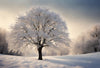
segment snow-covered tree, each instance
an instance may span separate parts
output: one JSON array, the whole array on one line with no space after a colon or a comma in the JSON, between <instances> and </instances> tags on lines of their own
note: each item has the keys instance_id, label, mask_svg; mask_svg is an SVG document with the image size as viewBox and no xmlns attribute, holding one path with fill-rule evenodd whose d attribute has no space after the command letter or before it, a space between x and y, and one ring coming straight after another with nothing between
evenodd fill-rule
<instances>
[{"instance_id":1,"label":"snow-covered tree","mask_svg":"<svg viewBox=\"0 0 100 68\"><path fill-rule=\"evenodd\" d=\"M94 49L95 52L100 51L100 25L96 25L97 26L94 26L92 30L90 30L89 34L90 32L90 37L91 37L95 40L95 44Z\"/></svg>"},{"instance_id":2,"label":"snow-covered tree","mask_svg":"<svg viewBox=\"0 0 100 68\"><path fill-rule=\"evenodd\" d=\"M100 51L100 25L95 25L97 26L92 27L90 30L85 33L82 33L84 34L80 36L75 40L77 41L73 41L70 47L72 47L70 49L70 53L73 54L82 54L89 53L96 52Z\"/></svg>"},{"instance_id":3,"label":"snow-covered tree","mask_svg":"<svg viewBox=\"0 0 100 68\"><path fill-rule=\"evenodd\" d=\"M59 15L45 8L40 8L40 7L38 8L33 8L30 10L24 15L19 17L16 23L12 28L11 34L13 43L17 45L19 48L23 46L29 46L27 45L37 46L37 51L38 49L39 58L37 59L42 60L42 48L48 46L59 47L63 45L68 45L69 41L68 35L67 28L65 23Z\"/></svg>"}]
</instances>

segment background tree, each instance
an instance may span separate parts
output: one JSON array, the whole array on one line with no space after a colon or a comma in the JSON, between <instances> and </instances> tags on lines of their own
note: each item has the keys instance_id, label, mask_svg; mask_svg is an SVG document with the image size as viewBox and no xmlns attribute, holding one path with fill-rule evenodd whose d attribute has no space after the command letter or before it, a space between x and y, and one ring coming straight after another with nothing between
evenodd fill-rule
<instances>
[{"instance_id":1,"label":"background tree","mask_svg":"<svg viewBox=\"0 0 100 68\"><path fill-rule=\"evenodd\" d=\"M100 51L100 25L95 25L97 26L92 27L88 32L84 33L80 36L78 37L76 41L73 41L70 47L72 47L70 49L70 53L73 54L82 54L89 53L96 52Z\"/></svg>"},{"instance_id":2,"label":"background tree","mask_svg":"<svg viewBox=\"0 0 100 68\"><path fill-rule=\"evenodd\" d=\"M96 25L97 26L94 26L92 30L90 30L89 34L90 32L90 37L91 37L95 40L95 44L94 49L95 52L100 51L100 25Z\"/></svg>"},{"instance_id":3,"label":"background tree","mask_svg":"<svg viewBox=\"0 0 100 68\"><path fill-rule=\"evenodd\" d=\"M8 52L8 44L6 40L6 31L5 30L0 28L0 53L3 54L7 54Z\"/></svg>"},{"instance_id":4,"label":"background tree","mask_svg":"<svg viewBox=\"0 0 100 68\"><path fill-rule=\"evenodd\" d=\"M68 45L69 40L68 35L67 28L65 23L61 18L60 16L55 13L48 10L49 9L41 8L33 8L23 16L20 16L17 21L15 25L12 27L12 31L11 34L13 43L17 45L15 48L19 48L23 46L29 46L27 45L37 46L38 53L39 55L38 59L41 60L42 60L42 48L47 46L60 47L62 45Z\"/></svg>"}]
</instances>

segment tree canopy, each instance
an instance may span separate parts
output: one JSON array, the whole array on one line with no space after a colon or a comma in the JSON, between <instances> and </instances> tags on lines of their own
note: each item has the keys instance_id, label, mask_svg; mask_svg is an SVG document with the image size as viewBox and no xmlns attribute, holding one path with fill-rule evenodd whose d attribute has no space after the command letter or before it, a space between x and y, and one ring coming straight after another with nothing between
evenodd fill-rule
<instances>
[{"instance_id":1,"label":"tree canopy","mask_svg":"<svg viewBox=\"0 0 100 68\"><path fill-rule=\"evenodd\" d=\"M40 7L38 8L32 8L24 15L19 17L17 20L16 24L12 27L12 31L11 34L13 43L20 47L20 46L24 46L22 45L26 46L28 45L37 46L37 48L39 48L47 46L58 46L60 47L62 45L68 45L69 41L67 27L66 23L65 23L59 15L45 8L40 8Z\"/></svg>"}]
</instances>

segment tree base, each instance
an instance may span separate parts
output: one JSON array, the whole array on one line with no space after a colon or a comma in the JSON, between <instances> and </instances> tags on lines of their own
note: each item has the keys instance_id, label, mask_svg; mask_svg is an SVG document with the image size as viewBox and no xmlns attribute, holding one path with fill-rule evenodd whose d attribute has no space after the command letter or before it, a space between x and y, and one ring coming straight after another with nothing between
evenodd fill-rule
<instances>
[{"instance_id":1,"label":"tree base","mask_svg":"<svg viewBox=\"0 0 100 68\"><path fill-rule=\"evenodd\" d=\"M39 55L38 60L42 60L42 48L44 47L39 47L38 49L38 53Z\"/></svg>"},{"instance_id":2,"label":"tree base","mask_svg":"<svg viewBox=\"0 0 100 68\"><path fill-rule=\"evenodd\" d=\"M44 60L42 59L37 59L40 60Z\"/></svg>"}]
</instances>

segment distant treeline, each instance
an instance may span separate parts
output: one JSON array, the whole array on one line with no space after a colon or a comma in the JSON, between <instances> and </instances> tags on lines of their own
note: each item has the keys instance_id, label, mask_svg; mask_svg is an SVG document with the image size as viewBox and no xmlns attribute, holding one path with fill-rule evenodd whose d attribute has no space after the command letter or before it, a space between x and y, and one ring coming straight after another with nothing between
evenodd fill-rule
<instances>
[{"instance_id":1,"label":"distant treeline","mask_svg":"<svg viewBox=\"0 0 100 68\"><path fill-rule=\"evenodd\" d=\"M18 52L16 52L12 50L9 50L8 47L8 43L6 39L7 37L8 32L5 30L0 28L0 54L4 54L15 55L20 55L22 54L17 51Z\"/></svg>"},{"instance_id":2,"label":"distant treeline","mask_svg":"<svg viewBox=\"0 0 100 68\"><path fill-rule=\"evenodd\" d=\"M81 34L76 40L72 41L71 45L70 46L70 54L83 54L95 52L100 52L100 25L97 25L93 27L86 32Z\"/></svg>"}]
</instances>

